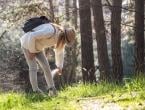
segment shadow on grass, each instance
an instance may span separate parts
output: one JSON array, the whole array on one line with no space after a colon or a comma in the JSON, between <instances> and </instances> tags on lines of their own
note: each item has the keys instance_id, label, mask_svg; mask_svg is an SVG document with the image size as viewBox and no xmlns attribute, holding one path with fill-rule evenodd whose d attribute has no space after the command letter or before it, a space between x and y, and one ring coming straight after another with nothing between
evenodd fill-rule
<instances>
[{"instance_id":1,"label":"shadow on grass","mask_svg":"<svg viewBox=\"0 0 145 110\"><path fill-rule=\"evenodd\" d=\"M49 95L44 95L36 93L26 93L25 96L26 99L33 103L38 102L47 101L52 99L52 97L47 96Z\"/></svg>"}]
</instances>

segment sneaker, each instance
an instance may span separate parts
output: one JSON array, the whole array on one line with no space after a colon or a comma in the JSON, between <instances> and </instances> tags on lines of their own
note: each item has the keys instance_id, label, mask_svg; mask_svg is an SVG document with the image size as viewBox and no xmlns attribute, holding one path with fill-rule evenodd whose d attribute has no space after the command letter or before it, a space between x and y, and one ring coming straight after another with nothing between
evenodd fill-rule
<instances>
[{"instance_id":1,"label":"sneaker","mask_svg":"<svg viewBox=\"0 0 145 110\"><path fill-rule=\"evenodd\" d=\"M51 87L53 88L49 88L48 91L49 92L48 95L52 97L55 96L57 96L57 91L55 87Z\"/></svg>"}]
</instances>

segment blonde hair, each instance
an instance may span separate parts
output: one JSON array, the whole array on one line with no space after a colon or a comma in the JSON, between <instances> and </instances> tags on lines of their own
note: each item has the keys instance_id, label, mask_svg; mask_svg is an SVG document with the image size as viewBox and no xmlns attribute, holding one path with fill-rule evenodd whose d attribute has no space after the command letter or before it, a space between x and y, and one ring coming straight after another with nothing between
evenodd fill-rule
<instances>
[{"instance_id":1,"label":"blonde hair","mask_svg":"<svg viewBox=\"0 0 145 110\"><path fill-rule=\"evenodd\" d=\"M65 36L66 40L67 45L68 44L72 44L75 39L76 35L75 37L75 30L72 28L68 28L64 30L66 31L65 32L66 38Z\"/></svg>"},{"instance_id":2,"label":"blonde hair","mask_svg":"<svg viewBox=\"0 0 145 110\"><path fill-rule=\"evenodd\" d=\"M55 27L58 28L61 32L59 34L58 40L55 48L60 48L60 49L64 47L66 43L70 43L74 41L75 37L75 32L73 28L69 28L63 29L63 27L60 27L62 26L55 24L51 24Z\"/></svg>"},{"instance_id":3,"label":"blonde hair","mask_svg":"<svg viewBox=\"0 0 145 110\"><path fill-rule=\"evenodd\" d=\"M64 47L66 42L65 41L65 37L64 32L61 32L59 35L58 40L56 46L56 48L63 48Z\"/></svg>"}]
</instances>

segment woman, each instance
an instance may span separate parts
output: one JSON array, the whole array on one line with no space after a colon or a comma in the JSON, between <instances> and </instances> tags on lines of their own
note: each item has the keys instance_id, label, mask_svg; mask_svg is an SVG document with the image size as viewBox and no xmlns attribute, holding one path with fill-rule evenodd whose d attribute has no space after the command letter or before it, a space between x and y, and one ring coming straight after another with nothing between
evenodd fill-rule
<instances>
[{"instance_id":1,"label":"woman","mask_svg":"<svg viewBox=\"0 0 145 110\"><path fill-rule=\"evenodd\" d=\"M43 92L39 89L37 79L37 62L39 63L44 72L45 77L49 90L49 95L56 95L56 91L53 79L50 68L49 64L45 56L42 51L45 48L53 46L55 47L55 57L57 69L57 73L61 74L62 72L64 56L64 49L66 44L69 45L71 45L75 39L75 32L72 28L68 28L64 29L58 25L51 23L44 23L46 24L42 24L33 29L33 31L25 33L21 38L20 40L21 42L21 46L23 50L27 63L29 67L29 74L30 82L32 86L33 91L42 93Z\"/></svg>"}]
</instances>

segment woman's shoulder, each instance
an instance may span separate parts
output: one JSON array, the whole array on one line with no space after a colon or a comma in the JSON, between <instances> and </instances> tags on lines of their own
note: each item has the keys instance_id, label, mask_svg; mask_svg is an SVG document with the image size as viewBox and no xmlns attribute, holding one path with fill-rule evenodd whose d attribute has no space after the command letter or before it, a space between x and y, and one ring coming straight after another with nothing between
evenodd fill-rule
<instances>
[{"instance_id":1,"label":"woman's shoulder","mask_svg":"<svg viewBox=\"0 0 145 110\"><path fill-rule=\"evenodd\" d=\"M41 30L47 28L51 28L53 26L49 23L44 23L46 24L42 24L33 29L34 31L37 30Z\"/></svg>"}]
</instances>

